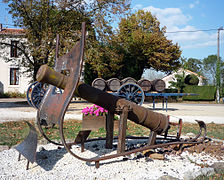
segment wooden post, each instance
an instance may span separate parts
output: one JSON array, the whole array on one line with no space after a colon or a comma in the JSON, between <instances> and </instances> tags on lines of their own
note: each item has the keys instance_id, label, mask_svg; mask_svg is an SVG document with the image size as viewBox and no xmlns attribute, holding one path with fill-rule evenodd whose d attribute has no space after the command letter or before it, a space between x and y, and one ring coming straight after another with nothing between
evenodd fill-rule
<instances>
[{"instance_id":1,"label":"wooden post","mask_svg":"<svg viewBox=\"0 0 224 180\"><path fill-rule=\"evenodd\" d=\"M126 134L127 122L127 118L129 110L128 106L124 106L122 110L122 113L120 118L119 127L118 143L118 147L117 152L120 153L121 153L125 151L125 142Z\"/></svg>"},{"instance_id":2,"label":"wooden post","mask_svg":"<svg viewBox=\"0 0 224 180\"><path fill-rule=\"evenodd\" d=\"M113 145L113 138L114 122L114 113L113 113L109 111L108 110L108 114L106 118L106 148L108 149L112 149Z\"/></svg>"}]
</instances>

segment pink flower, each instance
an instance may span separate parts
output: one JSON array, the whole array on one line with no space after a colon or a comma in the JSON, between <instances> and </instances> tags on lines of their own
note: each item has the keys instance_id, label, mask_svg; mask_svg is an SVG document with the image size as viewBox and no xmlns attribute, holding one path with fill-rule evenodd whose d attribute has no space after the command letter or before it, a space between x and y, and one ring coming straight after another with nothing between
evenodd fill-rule
<instances>
[{"instance_id":1,"label":"pink flower","mask_svg":"<svg viewBox=\"0 0 224 180\"><path fill-rule=\"evenodd\" d=\"M83 114L86 115L90 115L88 114L93 115L99 116L107 113L108 113L108 111L101 107L97 105L93 104L93 106L84 108L82 111Z\"/></svg>"}]
</instances>

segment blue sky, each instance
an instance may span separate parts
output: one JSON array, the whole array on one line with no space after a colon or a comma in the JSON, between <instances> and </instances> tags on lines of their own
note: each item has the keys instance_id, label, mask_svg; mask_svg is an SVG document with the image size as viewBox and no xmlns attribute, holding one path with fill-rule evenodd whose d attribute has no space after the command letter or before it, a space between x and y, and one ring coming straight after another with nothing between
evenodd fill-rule
<instances>
[{"instance_id":1,"label":"blue sky","mask_svg":"<svg viewBox=\"0 0 224 180\"><path fill-rule=\"evenodd\" d=\"M184 31L206 30L213 29L217 29L224 26L224 12L223 14L224 0L140 0L132 0L132 7L134 11L141 9L152 12L152 14L156 16L161 23L161 25L167 27L167 32ZM177 33L167 33L167 38L180 45L182 52L182 56L188 58L195 58L202 59L212 54L217 54L217 30L211 31L205 31ZM220 31L220 55L223 59L224 53L224 31Z\"/></svg>"},{"instance_id":2,"label":"blue sky","mask_svg":"<svg viewBox=\"0 0 224 180\"><path fill-rule=\"evenodd\" d=\"M132 0L132 4L133 12L141 9L152 12L158 19L161 23L161 26L167 26L167 32L186 31L217 29L224 25L224 15L223 10L224 4L224 0ZM188 58L195 58L202 59L212 54L217 54L217 30L211 31L205 31L177 33L167 33L167 38L180 45L182 52L182 56ZM13 27L5 24L13 24L11 16L7 12L6 7L8 6L0 2L0 23L2 23L4 27ZM223 59L224 53L224 31L221 31L220 36L220 55Z\"/></svg>"}]
</instances>

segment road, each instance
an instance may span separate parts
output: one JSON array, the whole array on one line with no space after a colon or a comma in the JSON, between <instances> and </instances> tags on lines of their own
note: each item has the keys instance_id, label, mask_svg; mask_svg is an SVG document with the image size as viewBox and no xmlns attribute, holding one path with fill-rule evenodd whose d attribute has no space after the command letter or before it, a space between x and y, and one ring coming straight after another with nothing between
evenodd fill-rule
<instances>
[{"instance_id":1,"label":"road","mask_svg":"<svg viewBox=\"0 0 224 180\"><path fill-rule=\"evenodd\" d=\"M224 124L224 104L209 104L203 103L205 104L187 103L168 103L168 107L167 112L162 109L162 103L157 103L154 111L165 114L170 116L171 121L178 121L180 117L185 122L195 122L195 120L202 120L206 123L211 123ZM25 120L30 119L35 119L36 115L36 109L29 106L25 99L13 98L0 98L0 122ZM65 119L74 119L81 120L82 118L81 110L87 106L91 106L91 103L84 101L72 101L69 106L67 113L66 111ZM153 111L153 107L152 103L145 102L142 106Z\"/></svg>"}]
</instances>

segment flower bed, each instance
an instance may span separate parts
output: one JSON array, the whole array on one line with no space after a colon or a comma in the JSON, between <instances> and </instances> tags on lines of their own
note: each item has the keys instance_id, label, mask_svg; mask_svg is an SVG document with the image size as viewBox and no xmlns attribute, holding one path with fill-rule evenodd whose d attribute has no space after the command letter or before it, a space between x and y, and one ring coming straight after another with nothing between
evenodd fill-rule
<instances>
[{"instance_id":1,"label":"flower bed","mask_svg":"<svg viewBox=\"0 0 224 180\"><path fill-rule=\"evenodd\" d=\"M94 104L93 106L84 108L82 111L83 115L82 128L84 130L98 130L100 128L106 128L106 117L108 113L108 111L103 108L99 106ZM118 125L117 117L116 115L115 122L115 129L117 129Z\"/></svg>"}]
</instances>

